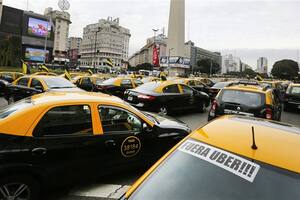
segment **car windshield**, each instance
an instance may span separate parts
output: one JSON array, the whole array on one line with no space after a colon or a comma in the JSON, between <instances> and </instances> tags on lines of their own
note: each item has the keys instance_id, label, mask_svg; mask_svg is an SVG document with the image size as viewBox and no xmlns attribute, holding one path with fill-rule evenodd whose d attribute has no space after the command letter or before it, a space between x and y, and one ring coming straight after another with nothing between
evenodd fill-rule
<instances>
[{"instance_id":1,"label":"car windshield","mask_svg":"<svg viewBox=\"0 0 300 200\"><path fill-rule=\"evenodd\" d=\"M292 87L291 92L291 94L300 94L300 87Z\"/></svg>"},{"instance_id":2,"label":"car windshield","mask_svg":"<svg viewBox=\"0 0 300 200\"><path fill-rule=\"evenodd\" d=\"M219 89L221 89L225 87L231 83L229 82L219 82L215 84L212 88Z\"/></svg>"},{"instance_id":3,"label":"car windshield","mask_svg":"<svg viewBox=\"0 0 300 200\"><path fill-rule=\"evenodd\" d=\"M33 105L33 103L32 103L30 98L26 98L13 104L11 104L2 108L1 107L0 114L0 119L3 119L16 112L17 111L19 111L25 108L29 107Z\"/></svg>"},{"instance_id":4,"label":"car windshield","mask_svg":"<svg viewBox=\"0 0 300 200\"><path fill-rule=\"evenodd\" d=\"M258 107L262 105L263 103L263 94L252 92L236 90L229 90L225 89L227 90L223 90L219 98L220 102L228 103L232 103L241 105L245 105L251 107Z\"/></svg>"},{"instance_id":5,"label":"car windshield","mask_svg":"<svg viewBox=\"0 0 300 200\"><path fill-rule=\"evenodd\" d=\"M60 77L47 77L43 78L44 81L50 89L63 88L72 88L77 86L74 85L69 81L64 78Z\"/></svg>"},{"instance_id":6,"label":"car windshield","mask_svg":"<svg viewBox=\"0 0 300 200\"><path fill-rule=\"evenodd\" d=\"M195 146L188 146L178 149L157 168L140 186L129 198L131 200L137 200L141 199L146 200L158 199L183 200L181 199L196 200L202 199L209 200L287 200L295 200L300 198L300 177L298 173L295 173L259 162L249 160L239 156L219 149L194 140L188 140L185 142L193 142ZM250 165L247 174L242 167L245 163L246 168ZM239 167L236 169L237 160L240 161ZM204 146L205 148L199 149Z\"/></svg>"},{"instance_id":7,"label":"car windshield","mask_svg":"<svg viewBox=\"0 0 300 200\"><path fill-rule=\"evenodd\" d=\"M111 78L109 79L102 82L102 83L106 85L113 85L116 80L116 78Z\"/></svg>"},{"instance_id":8,"label":"car windshield","mask_svg":"<svg viewBox=\"0 0 300 200\"><path fill-rule=\"evenodd\" d=\"M139 91L153 91L162 83L158 82L150 82L143 84L137 87L136 90Z\"/></svg>"}]
</instances>

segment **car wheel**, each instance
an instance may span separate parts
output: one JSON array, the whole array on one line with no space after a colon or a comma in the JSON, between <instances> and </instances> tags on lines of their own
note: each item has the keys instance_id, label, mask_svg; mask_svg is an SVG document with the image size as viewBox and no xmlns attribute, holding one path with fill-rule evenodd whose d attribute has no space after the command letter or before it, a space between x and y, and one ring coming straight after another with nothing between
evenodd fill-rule
<instances>
[{"instance_id":1,"label":"car wheel","mask_svg":"<svg viewBox=\"0 0 300 200\"><path fill-rule=\"evenodd\" d=\"M37 200L40 192L39 188L39 184L32 178L28 176L12 176L4 178L0 181L0 199L9 200L16 200L20 199L25 200Z\"/></svg>"},{"instance_id":2,"label":"car wheel","mask_svg":"<svg viewBox=\"0 0 300 200\"><path fill-rule=\"evenodd\" d=\"M206 103L203 101L200 103L199 112L204 113L206 110Z\"/></svg>"},{"instance_id":3,"label":"car wheel","mask_svg":"<svg viewBox=\"0 0 300 200\"><path fill-rule=\"evenodd\" d=\"M7 101L8 101L8 104L11 104L15 102L15 101L13 97L9 97Z\"/></svg>"},{"instance_id":4,"label":"car wheel","mask_svg":"<svg viewBox=\"0 0 300 200\"><path fill-rule=\"evenodd\" d=\"M167 108L168 107L163 106L159 108L158 113L163 116L164 116L168 115L168 111L169 112Z\"/></svg>"}]
</instances>

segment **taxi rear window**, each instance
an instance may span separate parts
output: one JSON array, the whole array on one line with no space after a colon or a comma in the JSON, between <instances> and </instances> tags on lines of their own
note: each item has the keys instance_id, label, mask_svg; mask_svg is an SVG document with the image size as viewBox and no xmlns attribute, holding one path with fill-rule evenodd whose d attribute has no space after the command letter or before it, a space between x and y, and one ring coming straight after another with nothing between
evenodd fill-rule
<instances>
[{"instance_id":1,"label":"taxi rear window","mask_svg":"<svg viewBox=\"0 0 300 200\"><path fill-rule=\"evenodd\" d=\"M220 95L219 100L222 102L240 104L238 105L243 105L251 107L258 107L262 105L263 105L264 99L264 95L260 93L251 92L238 90L231 90L227 89L229 90L223 90L221 94Z\"/></svg>"},{"instance_id":2,"label":"taxi rear window","mask_svg":"<svg viewBox=\"0 0 300 200\"><path fill-rule=\"evenodd\" d=\"M1 107L0 114L0 119L3 119L18 111L22 110L29 107L33 105L33 104L30 99L31 98L28 98L24 99L13 104L11 104L2 108Z\"/></svg>"},{"instance_id":3,"label":"taxi rear window","mask_svg":"<svg viewBox=\"0 0 300 200\"><path fill-rule=\"evenodd\" d=\"M152 173L129 198L131 200L144 199L142 200L159 199L165 199L180 200L184 199L195 200L203 199L210 200L254 200L264 200L268 199L277 200L294 200L300 198L300 175L295 173L266 164L248 159L240 156L194 140L187 140ZM193 143L194 146L186 145L186 143ZM257 168L253 171L253 167Z\"/></svg>"}]
</instances>

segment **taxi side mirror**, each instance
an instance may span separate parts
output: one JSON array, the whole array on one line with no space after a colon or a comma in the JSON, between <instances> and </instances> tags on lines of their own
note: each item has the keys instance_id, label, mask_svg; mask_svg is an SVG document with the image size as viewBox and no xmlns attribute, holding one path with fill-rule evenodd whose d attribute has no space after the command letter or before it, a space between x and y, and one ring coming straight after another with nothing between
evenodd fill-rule
<instances>
[{"instance_id":1,"label":"taxi side mirror","mask_svg":"<svg viewBox=\"0 0 300 200\"><path fill-rule=\"evenodd\" d=\"M151 132L152 130L152 129L147 123L143 123L142 126L143 131L146 132Z\"/></svg>"}]
</instances>

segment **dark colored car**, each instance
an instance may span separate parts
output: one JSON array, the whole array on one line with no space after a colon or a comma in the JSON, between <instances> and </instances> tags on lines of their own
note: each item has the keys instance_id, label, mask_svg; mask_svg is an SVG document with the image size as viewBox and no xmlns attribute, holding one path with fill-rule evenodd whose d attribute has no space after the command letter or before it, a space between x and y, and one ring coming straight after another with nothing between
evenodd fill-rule
<instances>
[{"instance_id":1,"label":"dark colored car","mask_svg":"<svg viewBox=\"0 0 300 200\"><path fill-rule=\"evenodd\" d=\"M6 87L4 96L6 100L7 100L9 104L29 96L40 93L44 92L53 91L83 91L77 87L69 81L62 77L54 76L32 75L28 75L30 76L23 76L14 81L12 84L7 84Z\"/></svg>"},{"instance_id":2,"label":"dark colored car","mask_svg":"<svg viewBox=\"0 0 300 200\"><path fill-rule=\"evenodd\" d=\"M196 90L207 93L208 94L211 87L207 85L201 81L195 78L189 78L185 79L177 79L176 82L185 84L191 87Z\"/></svg>"},{"instance_id":3,"label":"dark colored car","mask_svg":"<svg viewBox=\"0 0 300 200\"><path fill-rule=\"evenodd\" d=\"M82 76L76 80L75 85L80 88L86 91L98 91L98 86L103 83L104 79L105 81L104 77L100 77L96 75L86 75Z\"/></svg>"},{"instance_id":4,"label":"dark colored car","mask_svg":"<svg viewBox=\"0 0 300 200\"><path fill-rule=\"evenodd\" d=\"M116 96L122 98L124 97L124 92L128 89L136 88L138 86L144 84L139 80L134 78L122 77L119 77L115 78L111 78L102 82L102 83L97 85L97 91L98 91Z\"/></svg>"},{"instance_id":5,"label":"dark colored car","mask_svg":"<svg viewBox=\"0 0 300 200\"><path fill-rule=\"evenodd\" d=\"M176 81L166 81L162 82L154 82L146 83L134 89L127 90L125 93L124 98L127 101L132 105L140 109L149 111L158 112L163 115L167 115L176 111L188 110L195 109L201 112L203 112L210 103L209 97L206 93L198 91L184 84L177 83Z\"/></svg>"},{"instance_id":6,"label":"dark colored car","mask_svg":"<svg viewBox=\"0 0 300 200\"><path fill-rule=\"evenodd\" d=\"M290 84L285 94L284 101L284 110L287 111L295 110L300 110L300 84Z\"/></svg>"},{"instance_id":7,"label":"dark colored car","mask_svg":"<svg viewBox=\"0 0 300 200\"><path fill-rule=\"evenodd\" d=\"M44 199L39 196L40 191L56 186L66 185L78 180L88 180L94 177L101 176L125 169L133 170L138 167L151 165L183 138L189 134L191 130L187 125L179 121L149 113L143 113L117 97L99 93L75 92L49 92L32 96L10 105L0 110L0 199L11 200L33 200Z\"/></svg>"},{"instance_id":8,"label":"dark colored car","mask_svg":"<svg viewBox=\"0 0 300 200\"><path fill-rule=\"evenodd\" d=\"M208 94L212 99L216 97L220 90L224 88L225 87L235 84L235 82L228 81L226 82L218 82L216 83L209 89Z\"/></svg>"},{"instance_id":9,"label":"dark colored car","mask_svg":"<svg viewBox=\"0 0 300 200\"><path fill-rule=\"evenodd\" d=\"M276 96L273 89L269 88L265 88L258 85L246 85L238 85L227 87L221 90L213 102L210 111L208 115L208 120L211 120L219 116L235 114L236 115L242 115L254 117L263 118L280 121L281 117L282 106L280 100Z\"/></svg>"}]
</instances>

